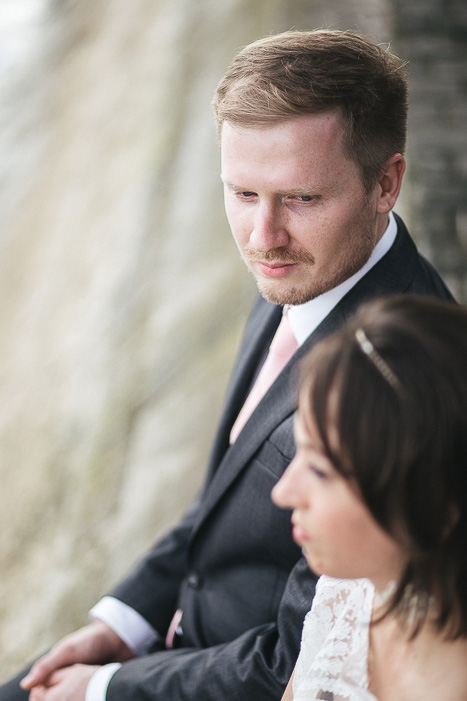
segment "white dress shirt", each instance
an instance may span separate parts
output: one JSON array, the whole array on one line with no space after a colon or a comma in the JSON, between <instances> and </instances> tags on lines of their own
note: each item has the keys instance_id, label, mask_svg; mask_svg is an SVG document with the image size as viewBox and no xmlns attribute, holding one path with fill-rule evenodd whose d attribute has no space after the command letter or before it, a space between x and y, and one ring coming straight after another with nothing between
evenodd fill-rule
<instances>
[{"instance_id":1,"label":"white dress shirt","mask_svg":"<svg viewBox=\"0 0 467 701\"><path fill-rule=\"evenodd\" d=\"M336 287L304 304L289 307L288 311L291 327L299 346L303 343L352 287L391 249L397 234L397 224L393 215L390 211L388 227L374 248L368 260L360 270ZM112 597L103 597L90 612L90 616L101 620L108 624L137 655L144 654L160 636L140 614L122 602ZM105 701L107 687L113 675L121 666L118 662L102 666L91 678L86 691L85 701Z\"/></svg>"}]
</instances>

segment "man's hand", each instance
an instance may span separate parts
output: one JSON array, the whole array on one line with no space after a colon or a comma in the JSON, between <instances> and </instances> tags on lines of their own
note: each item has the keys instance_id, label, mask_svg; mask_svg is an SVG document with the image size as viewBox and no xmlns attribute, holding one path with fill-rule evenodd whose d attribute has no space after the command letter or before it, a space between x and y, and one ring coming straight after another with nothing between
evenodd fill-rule
<instances>
[{"instance_id":1,"label":"man's hand","mask_svg":"<svg viewBox=\"0 0 467 701\"><path fill-rule=\"evenodd\" d=\"M69 667L56 671L49 675L46 685L35 686L32 690L29 697L29 701L85 701L86 688L92 676L99 667L88 665L76 664Z\"/></svg>"},{"instance_id":2,"label":"man's hand","mask_svg":"<svg viewBox=\"0 0 467 701\"><path fill-rule=\"evenodd\" d=\"M134 653L108 625L101 621L96 620L78 631L67 636L60 641L44 656L35 663L28 674L21 682L21 687L26 691L38 687L50 685L51 675L58 670L73 665L81 666L97 665L109 662L122 662L133 657ZM42 698L37 695L31 696L31 700ZM63 696L60 701L73 697ZM50 699L46 694L43 698ZM56 697L51 695L51 699Z\"/></svg>"}]
</instances>

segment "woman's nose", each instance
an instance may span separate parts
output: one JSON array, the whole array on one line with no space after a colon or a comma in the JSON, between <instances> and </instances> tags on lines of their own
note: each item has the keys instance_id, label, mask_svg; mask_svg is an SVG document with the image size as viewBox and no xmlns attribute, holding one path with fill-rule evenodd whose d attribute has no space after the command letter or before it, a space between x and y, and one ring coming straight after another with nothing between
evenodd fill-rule
<instances>
[{"instance_id":1,"label":"woman's nose","mask_svg":"<svg viewBox=\"0 0 467 701\"><path fill-rule=\"evenodd\" d=\"M272 499L275 504L281 508L293 509L299 506L301 497L303 490L301 487L300 472L296 459L294 459L274 487L271 494Z\"/></svg>"}]
</instances>

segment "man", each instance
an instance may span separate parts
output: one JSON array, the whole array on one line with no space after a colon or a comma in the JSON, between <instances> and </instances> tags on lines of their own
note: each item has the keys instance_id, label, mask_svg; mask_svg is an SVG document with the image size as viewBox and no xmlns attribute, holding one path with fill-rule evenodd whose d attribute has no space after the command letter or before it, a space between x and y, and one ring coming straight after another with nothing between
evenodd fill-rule
<instances>
[{"instance_id":1,"label":"man","mask_svg":"<svg viewBox=\"0 0 467 701\"><path fill-rule=\"evenodd\" d=\"M114 591L93 609L94 622L62 641L34 666L22 684L32 701L208 701L212 699L279 700L296 660L304 615L310 607L315 581L292 538L290 518L271 504L270 491L294 455L293 420L297 363L316 341L337 328L363 300L380 295L407 292L451 297L437 273L417 252L402 221L391 213L403 178L407 103L406 76L399 60L371 42L346 32L292 32L255 42L237 55L219 86L213 103L219 128L226 212L236 243L261 292L250 316L211 456L204 491L177 528L170 532ZM287 363L269 389L262 387L258 406L241 411L252 385L254 395L264 375L255 380L282 316L281 329L289 330L289 349L281 361ZM0 691L0 699L27 698L14 681Z\"/></svg>"}]
</instances>

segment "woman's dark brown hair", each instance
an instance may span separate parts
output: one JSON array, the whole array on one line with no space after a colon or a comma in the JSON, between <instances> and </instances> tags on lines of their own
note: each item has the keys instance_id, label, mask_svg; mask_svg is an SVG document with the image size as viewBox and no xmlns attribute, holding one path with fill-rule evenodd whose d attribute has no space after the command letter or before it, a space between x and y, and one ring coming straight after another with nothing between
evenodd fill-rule
<instances>
[{"instance_id":1,"label":"woman's dark brown hair","mask_svg":"<svg viewBox=\"0 0 467 701\"><path fill-rule=\"evenodd\" d=\"M377 522L399 542L407 553L407 565L389 608L405 618L413 616L415 602L417 610L416 630L426 618L433 595L437 603L435 623L449 639L467 635L467 309L454 303L414 296L406 295L386 298L365 304L344 328L315 347L303 364L299 405L304 422L313 421L326 452L336 469L352 481ZM338 444L330 440L330 424L337 428Z\"/></svg>"}]
</instances>

